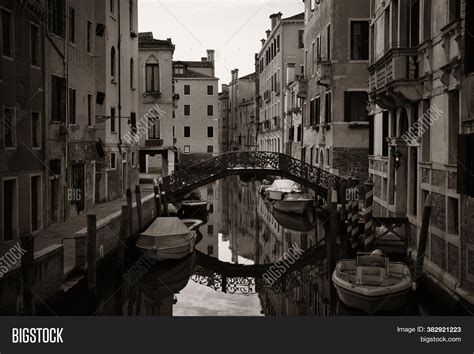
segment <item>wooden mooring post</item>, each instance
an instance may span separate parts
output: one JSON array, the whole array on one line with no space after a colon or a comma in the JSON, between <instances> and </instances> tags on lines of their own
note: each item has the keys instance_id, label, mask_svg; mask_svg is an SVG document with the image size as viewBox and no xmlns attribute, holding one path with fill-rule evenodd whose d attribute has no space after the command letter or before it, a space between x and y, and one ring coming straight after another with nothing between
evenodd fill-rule
<instances>
[{"instance_id":1,"label":"wooden mooring post","mask_svg":"<svg viewBox=\"0 0 474 354\"><path fill-rule=\"evenodd\" d=\"M169 217L169 213L168 202L167 197L163 189L161 184L159 188L161 192L161 200L163 205L164 215L164 216Z\"/></svg>"},{"instance_id":2,"label":"wooden mooring post","mask_svg":"<svg viewBox=\"0 0 474 354\"><path fill-rule=\"evenodd\" d=\"M365 208L364 219L364 238L363 245L365 251L369 251L373 245L374 238L373 215L373 189L374 185L372 181L367 181L365 184L365 195L364 204Z\"/></svg>"},{"instance_id":3,"label":"wooden mooring post","mask_svg":"<svg viewBox=\"0 0 474 354\"><path fill-rule=\"evenodd\" d=\"M126 196L128 211L128 222L129 232L129 236L131 236L134 234L133 229L133 209L132 194L131 189L127 189L126 192Z\"/></svg>"},{"instance_id":4,"label":"wooden mooring post","mask_svg":"<svg viewBox=\"0 0 474 354\"><path fill-rule=\"evenodd\" d=\"M157 217L161 217L161 193L159 185L156 179L155 178L153 182L154 184L154 188L153 186L154 191L155 205L156 211L156 215Z\"/></svg>"},{"instance_id":5,"label":"wooden mooring post","mask_svg":"<svg viewBox=\"0 0 474 354\"><path fill-rule=\"evenodd\" d=\"M429 226L431 217L432 207L432 197L429 193L425 201L422 219L422 223L421 227L419 240L418 245L416 264L415 269L415 273L413 278L415 283L418 281L422 274L426 249L427 242L429 231Z\"/></svg>"},{"instance_id":6,"label":"wooden mooring post","mask_svg":"<svg viewBox=\"0 0 474 354\"><path fill-rule=\"evenodd\" d=\"M96 236L97 226L95 213L88 213L87 216L87 270L88 296L89 313L94 313L97 309L97 258L96 249L97 245Z\"/></svg>"},{"instance_id":7,"label":"wooden mooring post","mask_svg":"<svg viewBox=\"0 0 474 354\"><path fill-rule=\"evenodd\" d=\"M34 304L32 291L33 283L34 251L34 237L30 235L21 237L21 247L25 252L22 253L21 262L22 291L23 305L22 312L18 314L29 316L35 315L35 308Z\"/></svg>"},{"instance_id":8,"label":"wooden mooring post","mask_svg":"<svg viewBox=\"0 0 474 354\"><path fill-rule=\"evenodd\" d=\"M139 233L141 233L142 232L144 227L143 222L143 213L141 195L141 191L139 186L138 184L135 188L135 192L137 208L137 212L139 229Z\"/></svg>"}]
</instances>

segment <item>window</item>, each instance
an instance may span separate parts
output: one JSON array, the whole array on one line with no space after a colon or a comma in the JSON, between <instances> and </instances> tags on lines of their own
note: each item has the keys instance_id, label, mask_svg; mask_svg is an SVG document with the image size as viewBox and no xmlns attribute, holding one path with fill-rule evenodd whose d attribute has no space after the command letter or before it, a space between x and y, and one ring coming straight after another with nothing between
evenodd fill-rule
<instances>
[{"instance_id":1,"label":"window","mask_svg":"<svg viewBox=\"0 0 474 354\"><path fill-rule=\"evenodd\" d=\"M134 0L129 0L129 28L130 32L133 32L134 30L134 4Z\"/></svg>"},{"instance_id":2,"label":"window","mask_svg":"<svg viewBox=\"0 0 474 354\"><path fill-rule=\"evenodd\" d=\"M331 25L329 24L327 25L326 42L327 60L329 61L331 58Z\"/></svg>"},{"instance_id":3,"label":"window","mask_svg":"<svg viewBox=\"0 0 474 354\"><path fill-rule=\"evenodd\" d=\"M32 119L31 123L32 123L31 127L32 131L32 147L35 148L40 148L41 146L41 122L40 113L38 112L32 112Z\"/></svg>"},{"instance_id":4,"label":"window","mask_svg":"<svg viewBox=\"0 0 474 354\"><path fill-rule=\"evenodd\" d=\"M422 162L430 162L431 158L431 126L430 124L426 124L422 127L424 127L424 131L421 135L421 158ZM430 109L431 104L430 99L426 99L422 101L423 112L423 116L426 117L427 116Z\"/></svg>"},{"instance_id":5,"label":"window","mask_svg":"<svg viewBox=\"0 0 474 354\"><path fill-rule=\"evenodd\" d=\"M160 123L159 118L155 117L149 117L148 122L148 128L149 126L148 133L148 138L151 139L160 139L161 135L160 134Z\"/></svg>"},{"instance_id":6,"label":"window","mask_svg":"<svg viewBox=\"0 0 474 354\"><path fill-rule=\"evenodd\" d=\"M280 35L278 35L276 41L276 50L278 54L280 51Z\"/></svg>"},{"instance_id":7,"label":"window","mask_svg":"<svg viewBox=\"0 0 474 354\"><path fill-rule=\"evenodd\" d=\"M51 81L52 88L51 93L51 100L52 98L51 107L51 117L52 121L57 122L64 122L66 117L66 80L63 78L53 75L52 74Z\"/></svg>"},{"instance_id":8,"label":"window","mask_svg":"<svg viewBox=\"0 0 474 354\"><path fill-rule=\"evenodd\" d=\"M136 114L135 112L131 112L130 115L130 124L132 132L136 132L137 123L136 122Z\"/></svg>"},{"instance_id":9,"label":"window","mask_svg":"<svg viewBox=\"0 0 474 354\"><path fill-rule=\"evenodd\" d=\"M48 0L49 26L49 30L53 33L61 37L65 36L64 35L64 13L65 11L64 6L65 0Z\"/></svg>"},{"instance_id":10,"label":"window","mask_svg":"<svg viewBox=\"0 0 474 354\"><path fill-rule=\"evenodd\" d=\"M212 105L208 105L207 108L207 116L213 116L214 114L214 106Z\"/></svg>"},{"instance_id":11,"label":"window","mask_svg":"<svg viewBox=\"0 0 474 354\"><path fill-rule=\"evenodd\" d=\"M14 34L13 21L13 17L12 13L4 9L1 10L2 14L2 52L3 56L13 58L13 47L14 39L13 32Z\"/></svg>"},{"instance_id":12,"label":"window","mask_svg":"<svg viewBox=\"0 0 474 354\"><path fill-rule=\"evenodd\" d=\"M464 66L464 71L466 76L473 72L474 72L474 35L464 35L464 49L465 53ZM465 1L465 18L470 19L474 18L474 2L470 1ZM474 33L474 21L465 21L465 33L470 33L470 34Z\"/></svg>"},{"instance_id":13,"label":"window","mask_svg":"<svg viewBox=\"0 0 474 354\"><path fill-rule=\"evenodd\" d=\"M4 142L4 148L16 148L16 118L15 109L8 107L4 107L3 114L3 120Z\"/></svg>"},{"instance_id":14,"label":"window","mask_svg":"<svg viewBox=\"0 0 474 354\"><path fill-rule=\"evenodd\" d=\"M110 131L113 133L117 132L116 131L116 122L115 109L116 108L112 107L110 109Z\"/></svg>"},{"instance_id":15,"label":"window","mask_svg":"<svg viewBox=\"0 0 474 354\"><path fill-rule=\"evenodd\" d=\"M117 156L116 158L116 153L111 153L110 156L110 168L111 170L115 170L116 169L116 165L117 161L116 162Z\"/></svg>"},{"instance_id":16,"label":"window","mask_svg":"<svg viewBox=\"0 0 474 354\"><path fill-rule=\"evenodd\" d=\"M88 126L91 127L94 125L93 116L93 105L92 107L93 101L93 96L90 94L88 94L87 99L88 118Z\"/></svg>"},{"instance_id":17,"label":"window","mask_svg":"<svg viewBox=\"0 0 474 354\"><path fill-rule=\"evenodd\" d=\"M361 92L350 91L346 91L344 98L344 121L348 122L361 121L367 121L367 110L366 108L368 100L368 96L367 92L359 91Z\"/></svg>"},{"instance_id":18,"label":"window","mask_svg":"<svg viewBox=\"0 0 474 354\"><path fill-rule=\"evenodd\" d=\"M213 138L214 136L214 128L212 127L208 127L207 130L207 137L209 138Z\"/></svg>"},{"instance_id":19,"label":"window","mask_svg":"<svg viewBox=\"0 0 474 354\"><path fill-rule=\"evenodd\" d=\"M153 64L146 64L146 92L159 92L160 90L160 85L159 80L160 82L159 71L159 66L158 62Z\"/></svg>"},{"instance_id":20,"label":"window","mask_svg":"<svg viewBox=\"0 0 474 354\"><path fill-rule=\"evenodd\" d=\"M190 85L184 85L184 95L190 95Z\"/></svg>"},{"instance_id":21,"label":"window","mask_svg":"<svg viewBox=\"0 0 474 354\"><path fill-rule=\"evenodd\" d=\"M135 156L135 152L131 152L131 166L134 167L135 167L136 162L135 159L136 161Z\"/></svg>"},{"instance_id":22,"label":"window","mask_svg":"<svg viewBox=\"0 0 474 354\"><path fill-rule=\"evenodd\" d=\"M184 153L190 153L190 146L189 145L185 145L184 148Z\"/></svg>"},{"instance_id":23,"label":"window","mask_svg":"<svg viewBox=\"0 0 474 354\"><path fill-rule=\"evenodd\" d=\"M449 0L449 20L451 21L455 19L459 19L461 16L461 0ZM466 3L468 2L470 1L466 1Z\"/></svg>"},{"instance_id":24,"label":"window","mask_svg":"<svg viewBox=\"0 0 474 354\"><path fill-rule=\"evenodd\" d=\"M208 145L207 148L207 153L213 153L214 151L213 145Z\"/></svg>"},{"instance_id":25,"label":"window","mask_svg":"<svg viewBox=\"0 0 474 354\"><path fill-rule=\"evenodd\" d=\"M30 47L31 65L38 67L40 62L40 58L39 60L40 55L39 50L40 46L39 27L33 24L31 24L30 29Z\"/></svg>"},{"instance_id":26,"label":"window","mask_svg":"<svg viewBox=\"0 0 474 354\"><path fill-rule=\"evenodd\" d=\"M32 176L30 179L30 196L31 214L30 212L31 220L31 232L37 231L40 227L41 217L41 185L40 176Z\"/></svg>"},{"instance_id":27,"label":"window","mask_svg":"<svg viewBox=\"0 0 474 354\"><path fill-rule=\"evenodd\" d=\"M299 48L304 48L304 30L299 30L298 33L298 38Z\"/></svg>"},{"instance_id":28,"label":"window","mask_svg":"<svg viewBox=\"0 0 474 354\"><path fill-rule=\"evenodd\" d=\"M116 51L114 46L112 46L111 49L110 66L110 73L114 81L116 74Z\"/></svg>"},{"instance_id":29,"label":"window","mask_svg":"<svg viewBox=\"0 0 474 354\"><path fill-rule=\"evenodd\" d=\"M459 128L460 114L460 100L459 91L449 92L449 139L449 150L448 162L451 164L455 164L457 160L457 152Z\"/></svg>"},{"instance_id":30,"label":"window","mask_svg":"<svg viewBox=\"0 0 474 354\"><path fill-rule=\"evenodd\" d=\"M114 13L114 6L115 0L109 0L109 9L111 13Z\"/></svg>"},{"instance_id":31,"label":"window","mask_svg":"<svg viewBox=\"0 0 474 354\"><path fill-rule=\"evenodd\" d=\"M87 49L87 52L90 53L92 52L92 22L88 20L87 23L87 31L86 35L87 35L86 41L87 41L86 45Z\"/></svg>"},{"instance_id":32,"label":"window","mask_svg":"<svg viewBox=\"0 0 474 354\"><path fill-rule=\"evenodd\" d=\"M301 142L302 138L302 128L300 123L297 128L297 142Z\"/></svg>"},{"instance_id":33,"label":"window","mask_svg":"<svg viewBox=\"0 0 474 354\"><path fill-rule=\"evenodd\" d=\"M191 134L191 127L189 126L185 126L184 129L184 137L188 137L189 138Z\"/></svg>"},{"instance_id":34,"label":"window","mask_svg":"<svg viewBox=\"0 0 474 354\"><path fill-rule=\"evenodd\" d=\"M351 41L350 60L369 60L369 36L368 34L369 30L369 26L368 21L351 21Z\"/></svg>"},{"instance_id":35,"label":"window","mask_svg":"<svg viewBox=\"0 0 474 354\"><path fill-rule=\"evenodd\" d=\"M207 254L209 255L213 255L213 247L212 245L208 245L207 250Z\"/></svg>"},{"instance_id":36,"label":"window","mask_svg":"<svg viewBox=\"0 0 474 354\"><path fill-rule=\"evenodd\" d=\"M310 125L319 125L320 123L320 97L318 96L317 98L313 99L310 103Z\"/></svg>"},{"instance_id":37,"label":"window","mask_svg":"<svg viewBox=\"0 0 474 354\"><path fill-rule=\"evenodd\" d=\"M448 197L448 210L447 208L448 213L447 217L448 223L448 230L447 230L449 234L458 234L459 232L459 206L458 199L450 197Z\"/></svg>"},{"instance_id":38,"label":"window","mask_svg":"<svg viewBox=\"0 0 474 354\"><path fill-rule=\"evenodd\" d=\"M374 125L374 116L368 116L369 124L369 155L374 155L374 142L375 138Z\"/></svg>"},{"instance_id":39,"label":"window","mask_svg":"<svg viewBox=\"0 0 474 354\"><path fill-rule=\"evenodd\" d=\"M210 96L214 95L214 86L210 85L208 85L207 88L207 95Z\"/></svg>"},{"instance_id":40,"label":"window","mask_svg":"<svg viewBox=\"0 0 474 354\"><path fill-rule=\"evenodd\" d=\"M134 87L134 62L133 58L130 58L130 88L133 89Z\"/></svg>"},{"instance_id":41,"label":"window","mask_svg":"<svg viewBox=\"0 0 474 354\"><path fill-rule=\"evenodd\" d=\"M3 180L3 241L5 242L13 239L17 237L18 217L18 211L17 188L17 180L13 179Z\"/></svg>"},{"instance_id":42,"label":"window","mask_svg":"<svg viewBox=\"0 0 474 354\"><path fill-rule=\"evenodd\" d=\"M389 144L387 140L387 139L389 135L389 114L388 110L383 112L382 123L382 156L387 157L388 157L389 148Z\"/></svg>"},{"instance_id":43,"label":"window","mask_svg":"<svg viewBox=\"0 0 474 354\"><path fill-rule=\"evenodd\" d=\"M73 88L69 88L68 92L69 100L69 124L76 124L76 90Z\"/></svg>"},{"instance_id":44,"label":"window","mask_svg":"<svg viewBox=\"0 0 474 354\"><path fill-rule=\"evenodd\" d=\"M214 228L213 225L209 224L207 227L207 234L211 236L213 236L214 232Z\"/></svg>"},{"instance_id":45,"label":"window","mask_svg":"<svg viewBox=\"0 0 474 354\"><path fill-rule=\"evenodd\" d=\"M326 92L325 97L325 123L331 123L332 117L332 97L331 92Z\"/></svg>"},{"instance_id":46,"label":"window","mask_svg":"<svg viewBox=\"0 0 474 354\"><path fill-rule=\"evenodd\" d=\"M190 105L184 105L184 116L190 116L191 112L190 114L191 108L190 110Z\"/></svg>"},{"instance_id":47,"label":"window","mask_svg":"<svg viewBox=\"0 0 474 354\"><path fill-rule=\"evenodd\" d=\"M68 24L69 24L68 28L68 32L69 42L71 43L75 43L75 9L71 7L69 7L68 18Z\"/></svg>"}]
</instances>

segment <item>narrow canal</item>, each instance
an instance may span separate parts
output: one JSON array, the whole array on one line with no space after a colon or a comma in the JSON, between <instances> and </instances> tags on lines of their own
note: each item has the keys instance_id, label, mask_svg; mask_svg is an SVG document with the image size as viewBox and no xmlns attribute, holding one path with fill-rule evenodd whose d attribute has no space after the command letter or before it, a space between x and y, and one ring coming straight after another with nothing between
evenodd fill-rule
<instances>
[{"instance_id":1,"label":"narrow canal","mask_svg":"<svg viewBox=\"0 0 474 354\"><path fill-rule=\"evenodd\" d=\"M285 213L271 212L258 192L259 182L245 182L238 177L230 177L198 189L201 197L209 202L209 215L207 223L200 227L201 236L193 254L179 261L154 263L145 262L131 249L128 253L128 269L117 283L115 272L115 258L111 257L99 265L97 310L92 312L97 315L154 316L243 316L365 315L357 310L350 309L338 301L335 307L330 305L331 288L325 267L325 252L320 252L322 237L322 221L317 219L312 213L298 218ZM55 313L63 315L90 315L90 300L87 295L87 287L83 285L51 306ZM428 309L433 307L413 296L404 309L393 315L443 314ZM263 275L260 266L278 263L280 267L269 267ZM287 254L293 255L282 267L280 260Z\"/></svg>"}]
</instances>

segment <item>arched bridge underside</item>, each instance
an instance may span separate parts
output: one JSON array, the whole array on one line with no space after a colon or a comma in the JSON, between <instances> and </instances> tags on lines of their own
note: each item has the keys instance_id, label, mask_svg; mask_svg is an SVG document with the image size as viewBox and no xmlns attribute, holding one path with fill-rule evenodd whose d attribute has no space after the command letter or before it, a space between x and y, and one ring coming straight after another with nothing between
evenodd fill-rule
<instances>
[{"instance_id":1,"label":"arched bridge underside","mask_svg":"<svg viewBox=\"0 0 474 354\"><path fill-rule=\"evenodd\" d=\"M215 290L230 293L250 294L258 292L277 293L283 293L303 283L311 282L320 277L324 270L324 262L326 255L326 246L323 244L314 246L306 251L299 259L295 259L291 264L282 261L270 264L252 265L241 265L224 262L200 252L196 251L197 261L192 278L195 282L209 287Z\"/></svg>"},{"instance_id":2,"label":"arched bridge underside","mask_svg":"<svg viewBox=\"0 0 474 354\"><path fill-rule=\"evenodd\" d=\"M337 176L319 168L303 162L288 155L274 152L246 151L244 152L230 152L222 154L195 165L177 171L173 174L163 178L162 186L162 190L169 201L176 201L195 189L202 186L231 175L242 175L249 174L265 176L268 175L278 176L290 179L313 190L323 198L327 197L328 190L332 189L340 191L345 180L343 177Z\"/></svg>"}]
</instances>

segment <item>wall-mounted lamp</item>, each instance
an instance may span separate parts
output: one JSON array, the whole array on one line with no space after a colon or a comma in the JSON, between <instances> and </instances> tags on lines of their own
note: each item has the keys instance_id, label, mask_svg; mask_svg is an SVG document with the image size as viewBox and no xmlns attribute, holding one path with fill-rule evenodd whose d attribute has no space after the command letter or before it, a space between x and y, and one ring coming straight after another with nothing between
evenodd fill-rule
<instances>
[{"instance_id":1,"label":"wall-mounted lamp","mask_svg":"<svg viewBox=\"0 0 474 354\"><path fill-rule=\"evenodd\" d=\"M394 159L395 160L394 165L395 169L398 169L401 165L401 160L403 155L402 154L397 148L393 147L392 150L392 156Z\"/></svg>"}]
</instances>

